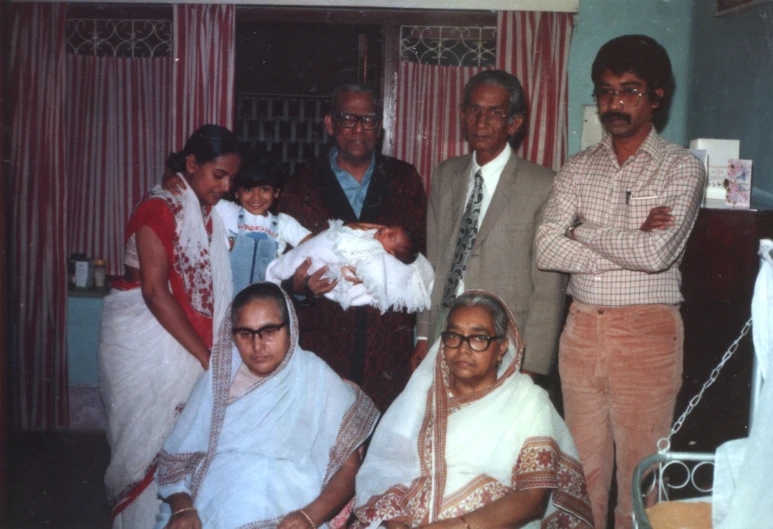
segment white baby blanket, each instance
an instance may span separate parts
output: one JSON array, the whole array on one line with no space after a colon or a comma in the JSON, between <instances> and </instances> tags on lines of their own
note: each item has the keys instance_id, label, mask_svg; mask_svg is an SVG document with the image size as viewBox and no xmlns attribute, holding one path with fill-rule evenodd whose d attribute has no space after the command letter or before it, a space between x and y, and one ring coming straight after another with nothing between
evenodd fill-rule
<instances>
[{"instance_id":1,"label":"white baby blanket","mask_svg":"<svg viewBox=\"0 0 773 529\"><path fill-rule=\"evenodd\" d=\"M351 306L369 305L378 308L383 313L389 310L403 310L407 312L416 312L429 309L431 293L434 281L434 271L426 258L420 254L414 263L407 265L385 251L381 243L374 238L375 230L356 230L344 226L342 220L329 220L329 228L273 261L266 270L266 280L279 284L284 280L292 277L296 270L307 258L311 258L310 275L324 266L328 266L327 278L339 280L334 289L325 296L347 309ZM355 284L345 278L352 275L347 271L342 270L342 266L352 266L356 271L356 277L361 283Z\"/></svg>"}]
</instances>

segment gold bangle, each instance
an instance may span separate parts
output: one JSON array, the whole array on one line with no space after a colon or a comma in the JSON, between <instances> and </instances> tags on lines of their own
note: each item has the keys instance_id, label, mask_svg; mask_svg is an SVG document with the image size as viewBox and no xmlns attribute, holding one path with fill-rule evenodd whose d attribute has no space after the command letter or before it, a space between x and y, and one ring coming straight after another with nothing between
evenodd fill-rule
<instances>
[{"instance_id":1,"label":"gold bangle","mask_svg":"<svg viewBox=\"0 0 773 529\"><path fill-rule=\"evenodd\" d=\"M458 518L463 522L466 528L467 529L471 529L471 527L467 520L466 520L464 516L459 516Z\"/></svg>"},{"instance_id":2,"label":"gold bangle","mask_svg":"<svg viewBox=\"0 0 773 529\"><path fill-rule=\"evenodd\" d=\"M312 519L304 510L300 509L297 512L304 516L309 523L311 527L311 529L316 529L316 526Z\"/></svg>"},{"instance_id":3,"label":"gold bangle","mask_svg":"<svg viewBox=\"0 0 773 529\"><path fill-rule=\"evenodd\" d=\"M170 518L187 511L197 511L197 507L186 507L188 508L183 508L176 511L171 514Z\"/></svg>"}]
</instances>

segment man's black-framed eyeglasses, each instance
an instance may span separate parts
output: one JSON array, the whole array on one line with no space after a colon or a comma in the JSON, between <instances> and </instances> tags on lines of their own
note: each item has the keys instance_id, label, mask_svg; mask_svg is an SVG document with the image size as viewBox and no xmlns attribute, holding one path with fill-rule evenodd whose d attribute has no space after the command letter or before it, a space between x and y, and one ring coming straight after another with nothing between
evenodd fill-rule
<instances>
[{"instance_id":1,"label":"man's black-framed eyeglasses","mask_svg":"<svg viewBox=\"0 0 773 529\"><path fill-rule=\"evenodd\" d=\"M596 88L593 93L593 97L598 104L605 106L609 105L614 96L624 107L635 107L639 104L641 97L648 93L649 89L642 90L632 87L623 87L617 90L613 90L609 88Z\"/></svg>"},{"instance_id":2,"label":"man's black-framed eyeglasses","mask_svg":"<svg viewBox=\"0 0 773 529\"><path fill-rule=\"evenodd\" d=\"M467 336L451 331L443 331L441 334L441 340L444 346L453 349L460 348L463 342L467 342L469 347L474 351L481 352L488 349L492 341L500 340L504 336L473 335Z\"/></svg>"},{"instance_id":3,"label":"man's black-framed eyeglasses","mask_svg":"<svg viewBox=\"0 0 773 529\"><path fill-rule=\"evenodd\" d=\"M232 333L237 340L246 342L253 341L256 335L263 341L270 342L276 339L280 334L280 330L288 324L284 323L281 323L279 324L270 324L264 326L259 329L254 329L242 327L233 328Z\"/></svg>"},{"instance_id":4,"label":"man's black-framed eyeglasses","mask_svg":"<svg viewBox=\"0 0 773 529\"><path fill-rule=\"evenodd\" d=\"M374 130L380 127L381 118L374 115L361 115L345 112L339 112L335 114L335 118L339 125L345 128L354 128L359 121L365 130Z\"/></svg>"}]
</instances>

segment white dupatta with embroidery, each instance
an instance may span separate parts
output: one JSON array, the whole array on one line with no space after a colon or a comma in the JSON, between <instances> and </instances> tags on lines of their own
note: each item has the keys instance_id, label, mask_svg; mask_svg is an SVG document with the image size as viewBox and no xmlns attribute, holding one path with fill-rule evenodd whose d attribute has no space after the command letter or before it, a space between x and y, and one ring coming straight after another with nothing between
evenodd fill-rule
<instances>
[{"instance_id":1,"label":"white dupatta with embroidery","mask_svg":"<svg viewBox=\"0 0 773 529\"><path fill-rule=\"evenodd\" d=\"M111 460L105 476L105 482L109 497L118 510L125 509L137 499L133 493L153 468L155 459L203 369L200 364L161 324L151 312L142 296L140 287L129 290L113 290L105 299L102 313L98 357L101 395L108 415L107 435L111 450ZM212 315L214 330L220 325L232 298L232 280L223 224L219 216L213 213L211 243L207 233L200 202L188 185L179 198L157 187L145 198L164 200L174 215L177 243L175 248L176 262L168 264L181 274L192 304L197 311ZM150 510L155 510L158 501L153 497L148 500Z\"/></svg>"}]
</instances>

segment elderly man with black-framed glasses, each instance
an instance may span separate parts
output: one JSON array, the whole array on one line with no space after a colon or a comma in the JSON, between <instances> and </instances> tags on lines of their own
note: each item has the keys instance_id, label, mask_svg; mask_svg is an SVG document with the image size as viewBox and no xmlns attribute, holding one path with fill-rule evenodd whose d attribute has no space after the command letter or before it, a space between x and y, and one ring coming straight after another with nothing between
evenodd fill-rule
<instances>
[{"instance_id":1,"label":"elderly man with black-framed glasses","mask_svg":"<svg viewBox=\"0 0 773 529\"><path fill-rule=\"evenodd\" d=\"M292 216L316 235L327 228L329 219L342 219L346 223L358 222L402 227L411 235L417 250L423 253L425 243L426 197L420 177L412 165L380 154L376 149L381 132L382 107L378 95L370 85L346 84L336 88L331 95L329 112L324 119L325 130L332 140L329 152L290 178L279 200L279 210ZM325 267L310 276L307 265L300 265L293 278L283 284L286 290L293 292L300 324L302 346L317 353L341 376L360 385L383 412L402 389L410 376L409 358L413 348L414 315L389 310L382 314L374 307L353 307L344 311L340 305L321 296L336 286L324 278Z\"/></svg>"}]
</instances>

